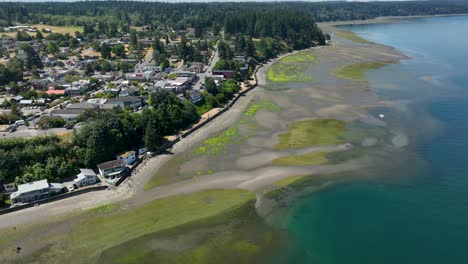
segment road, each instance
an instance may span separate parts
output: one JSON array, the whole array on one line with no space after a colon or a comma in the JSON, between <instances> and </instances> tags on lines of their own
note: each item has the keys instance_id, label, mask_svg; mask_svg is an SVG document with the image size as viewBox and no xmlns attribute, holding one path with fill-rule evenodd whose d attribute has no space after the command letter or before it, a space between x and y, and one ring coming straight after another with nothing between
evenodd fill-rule
<instances>
[{"instance_id":1,"label":"road","mask_svg":"<svg viewBox=\"0 0 468 264\"><path fill-rule=\"evenodd\" d=\"M208 63L206 71L202 72L198 75L199 78L197 82L193 87L194 90L200 90L202 85L203 83L204 85L205 79L206 77L210 77L212 75L212 71L214 66L219 60L219 56L217 48L215 48L210 62Z\"/></svg>"},{"instance_id":2,"label":"road","mask_svg":"<svg viewBox=\"0 0 468 264\"><path fill-rule=\"evenodd\" d=\"M135 72L142 72L144 67L148 66L149 65L153 59L153 48L149 48L146 54L144 59L141 63L136 65L135 68Z\"/></svg>"}]
</instances>

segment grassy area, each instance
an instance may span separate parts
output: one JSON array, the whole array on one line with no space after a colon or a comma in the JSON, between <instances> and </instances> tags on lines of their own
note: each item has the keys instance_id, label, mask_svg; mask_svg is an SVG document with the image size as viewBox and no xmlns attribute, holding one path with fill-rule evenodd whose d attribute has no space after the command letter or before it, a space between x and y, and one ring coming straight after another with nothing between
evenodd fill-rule
<instances>
[{"instance_id":1,"label":"grassy area","mask_svg":"<svg viewBox=\"0 0 468 264\"><path fill-rule=\"evenodd\" d=\"M308 51L303 51L285 57L275 63L268 69L267 74L268 79L273 82L305 82L313 80L308 76L306 76L304 72L308 65L317 61L316 57Z\"/></svg>"},{"instance_id":2,"label":"grassy area","mask_svg":"<svg viewBox=\"0 0 468 264\"><path fill-rule=\"evenodd\" d=\"M83 32L83 27L69 26L53 26L38 24L34 24L28 26L32 27L36 27L38 31L40 31L47 28L50 29L52 33L56 33L65 34L69 33L73 37L77 31L79 32ZM15 37L17 33L16 32L13 32L9 33L0 33L13 37ZM32 36L36 36L36 32L25 32ZM46 33L40 32L44 35L42 36L46 36L50 33Z\"/></svg>"},{"instance_id":3,"label":"grassy area","mask_svg":"<svg viewBox=\"0 0 468 264\"><path fill-rule=\"evenodd\" d=\"M288 243L281 235L281 231L273 230L258 217L251 206L246 206L230 217L221 216L210 218L209 225L205 222L199 225L181 226L171 230L167 230L137 238L103 252L97 263L191 263L195 264L220 263L258 263L262 255L268 256L277 244Z\"/></svg>"},{"instance_id":4,"label":"grassy area","mask_svg":"<svg viewBox=\"0 0 468 264\"><path fill-rule=\"evenodd\" d=\"M240 137L238 133L238 129L235 125L234 127L228 129L219 135L211 138L204 141L201 146L197 148L194 152L197 155L202 155L206 154L211 155L217 155L221 153L225 153L226 149L229 144L236 144L240 142Z\"/></svg>"},{"instance_id":5,"label":"grassy area","mask_svg":"<svg viewBox=\"0 0 468 264\"><path fill-rule=\"evenodd\" d=\"M252 103L244 114L246 116L251 118L255 117L256 113L262 109L265 109L272 112L278 112L282 109L279 106L272 102L268 101L259 101L261 102Z\"/></svg>"},{"instance_id":6,"label":"grassy area","mask_svg":"<svg viewBox=\"0 0 468 264\"><path fill-rule=\"evenodd\" d=\"M29 257L30 259L22 259L27 263L32 260L42 263L63 263L69 261L73 263L88 263L97 257L102 251L147 234L173 228L182 225L189 225L198 221L211 221L210 217L223 217L230 216L231 212L253 202L256 196L250 192L239 190L212 190L186 195L176 196L157 200L135 209L118 209L114 207L103 207L93 210L83 212L50 225L35 225L27 227L20 226L15 229L6 229L0 230L0 245L2 249L0 257L14 257L17 243L14 241L22 241L21 245L25 250L37 246L45 247Z\"/></svg>"},{"instance_id":7,"label":"grassy area","mask_svg":"<svg viewBox=\"0 0 468 264\"><path fill-rule=\"evenodd\" d=\"M342 66L332 72L339 77L345 79L349 79L353 80L364 81L366 72L370 70L379 68L384 66L389 63L383 62L371 62L367 63L350 64Z\"/></svg>"},{"instance_id":8,"label":"grassy area","mask_svg":"<svg viewBox=\"0 0 468 264\"><path fill-rule=\"evenodd\" d=\"M311 152L313 153L309 153L300 155L293 155L276 159L272 162L273 165L286 166L295 166L314 165L318 165L326 163L328 161L326 157L327 152Z\"/></svg>"},{"instance_id":9,"label":"grassy area","mask_svg":"<svg viewBox=\"0 0 468 264\"><path fill-rule=\"evenodd\" d=\"M336 30L335 32L334 30L335 35L339 37L339 38L343 38L357 43L364 44L371 44L373 43L369 41L360 37L354 33L349 31L340 30Z\"/></svg>"},{"instance_id":10,"label":"grassy area","mask_svg":"<svg viewBox=\"0 0 468 264\"><path fill-rule=\"evenodd\" d=\"M309 51L302 51L285 57L280 60L281 63L293 63L304 62L302 63L309 62L316 62L317 60L317 58Z\"/></svg>"},{"instance_id":11,"label":"grassy area","mask_svg":"<svg viewBox=\"0 0 468 264\"><path fill-rule=\"evenodd\" d=\"M313 79L307 76L306 76L304 72L304 68L300 65L288 65L280 63L274 63L268 70L267 75L269 80L273 82L305 82L310 81Z\"/></svg>"},{"instance_id":12,"label":"grassy area","mask_svg":"<svg viewBox=\"0 0 468 264\"><path fill-rule=\"evenodd\" d=\"M300 148L317 145L335 145L343 142L343 136L346 125L343 121L332 119L313 119L315 120L310 120L294 122L289 125L289 131L279 135L280 142L274 147L276 149Z\"/></svg>"}]
</instances>

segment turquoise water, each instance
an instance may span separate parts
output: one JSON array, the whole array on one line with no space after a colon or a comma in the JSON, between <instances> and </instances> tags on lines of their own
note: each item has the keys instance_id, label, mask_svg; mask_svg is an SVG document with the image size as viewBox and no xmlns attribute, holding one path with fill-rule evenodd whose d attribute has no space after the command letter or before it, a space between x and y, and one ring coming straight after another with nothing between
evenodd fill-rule
<instances>
[{"instance_id":1,"label":"turquoise water","mask_svg":"<svg viewBox=\"0 0 468 264\"><path fill-rule=\"evenodd\" d=\"M405 150L409 157L417 157L421 162L408 162L391 170L376 170L375 174L384 175L381 180L343 184L303 199L295 203L286 227L295 242L294 249L283 252L275 256L275 261L281 263L317 263L321 264L366 263L468 263L468 17L446 17L409 20L402 23L375 25L358 25L348 27L361 36L372 41L392 46L408 55L411 59L370 72L367 76L374 88L374 92L383 98L400 102L405 106L398 110L379 109L373 111L387 111L389 127L405 132L410 137L410 144Z\"/></svg>"}]
</instances>

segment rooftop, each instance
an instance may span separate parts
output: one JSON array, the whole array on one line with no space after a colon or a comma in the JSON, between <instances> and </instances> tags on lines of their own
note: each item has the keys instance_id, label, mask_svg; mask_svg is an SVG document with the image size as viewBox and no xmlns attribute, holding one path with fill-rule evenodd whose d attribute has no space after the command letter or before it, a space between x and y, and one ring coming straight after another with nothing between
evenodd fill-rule
<instances>
[{"instance_id":1,"label":"rooftop","mask_svg":"<svg viewBox=\"0 0 468 264\"><path fill-rule=\"evenodd\" d=\"M97 165L98 168L102 170L107 169L113 168L116 167L125 165L124 161L120 160L113 160L111 161L105 162Z\"/></svg>"},{"instance_id":2,"label":"rooftop","mask_svg":"<svg viewBox=\"0 0 468 264\"><path fill-rule=\"evenodd\" d=\"M127 151L127 152L120 154L119 157L128 158L130 156L135 154L137 152L133 151Z\"/></svg>"},{"instance_id":3,"label":"rooftop","mask_svg":"<svg viewBox=\"0 0 468 264\"><path fill-rule=\"evenodd\" d=\"M25 193L33 191L45 189L49 188L49 184L47 179L45 179L43 180L38 181L22 184L20 186L19 184L17 193L19 194L21 193Z\"/></svg>"}]
</instances>

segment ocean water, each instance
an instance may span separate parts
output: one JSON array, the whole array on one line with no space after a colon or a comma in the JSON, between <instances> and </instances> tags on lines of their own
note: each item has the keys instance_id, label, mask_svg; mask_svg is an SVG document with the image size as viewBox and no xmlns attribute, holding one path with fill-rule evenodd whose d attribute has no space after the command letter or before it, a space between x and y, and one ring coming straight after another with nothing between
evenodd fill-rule
<instances>
[{"instance_id":1,"label":"ocean water","mask_svg":"<svg viewBox=\"0 0 468 264\"><path fill-rule=\"evenodd\" d=\"M407 60L372 71L367 74L374 91L379 97L399 103L399 109L372 109L372 113L385 112L389 128L401 131L409 137L409 144L405 150L409 157L417 157L418 162L406 162L390 170L375 170L379 180L346 183L301 199L294 204L285 226L294 241L294 248L273 255L272 263L316 263L320 264L371 263L452 263L468 263L468 16L457 16L406 20L401 23L347 26L351 30L368 40L392 46L412 58Z\"/></svg>"}]
</instances>

